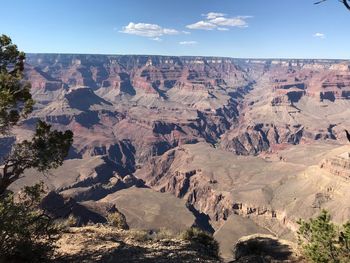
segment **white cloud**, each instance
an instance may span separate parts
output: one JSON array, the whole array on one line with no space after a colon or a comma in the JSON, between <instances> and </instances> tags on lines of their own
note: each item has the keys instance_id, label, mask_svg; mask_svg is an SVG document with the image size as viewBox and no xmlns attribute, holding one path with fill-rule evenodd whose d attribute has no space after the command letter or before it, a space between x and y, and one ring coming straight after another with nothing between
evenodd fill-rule
<instances>
[{"instance_id":1,"label":"white cloud","mask_svg":"<svg viewBox=\"0 0 350 263\"><path fill-rule=\"evenodd\" d=\"M324 33L318 33L320 32L316 33L312 36L314 37L324 39L326 37Z\"/></svg>"},{"instance_id":2,"label":"white cloud","mask_svg":"<svg viewBox=\"0 0 350 263\"><path fill-rule=\"evenodd\" d=\"M210 30L215 29L217 26L216 25L209 22L204 21L200 21L198 22L197 22L193 24L187 25L186 27L190 29L195 29Z\"/></svg>"},{"instance_id":3,"label":"white cloud","mask_svg":"<svg viewBox=\"0 0 350 263\"><path fill-rule=\"evenodd\" d=\"M222 26L239 27L246 27L248 26L247 22L243 19L239 17L233 18L217 17L217 18L209 20L210 22L210 23L214 24L218 26Z\"/></svg>"},{"instance_id":4,"label":"white cloud","mask_svg":"<svg viewBox=\"0 0 350 263\"><path fill-rule=\"evenodd\" d=\"M222 27L218 27L217 30L222 31L229 31L229 29L227 28Z\"/></svg>"},{"instance_id":5,"label":"white cloud","mask_svg":"<svg viewBox=\"0 0 350 263\"><path fill-rule=\"evenodd\" d=\"M206 14L202 14L202 16L204 16L208 19L214 19L218 17L222 17L226 15L227 14L222 13L210 12Z\"/></svg>"},{"instance_id":6,"label":"white cloud","mask_svg":"<svg viewBox=\"0 0 350 263\"><path fill-rule=\"evenodd\" d=\"M180 33L178 31L174 29L164 28L156 24L140 23L136 23L130 22L127 26L123 27L122 31L119 31L123 33L135 35L147 37L155 39L160 37L164 35L175 35Z\"/></svg>"},{"instance_id":7,"label":"white cloud","mask_svg":"<svg viewBox=\"0 0 350 263\"><path fill-rule=\"evenodd\" d=\"M192 24L186 26L187 28L192 29L211 30L216 29L222 31L227 31L230 29L227 27L236 27L243 28L248 27L248 23L246 20L250 18L252 18L252 16L245 16L227 17L227 15L223 13L219 13L211 12L209 13L201 15L206 17L206 20L202 20Z\"/></svg>"},{"instance_id":8,"label":"white cloud","mask_svg":"<svg viewBox=\"0 0 350 263\"><path fill-rule=\"evenodd\" d=\"M196 41L183 41L178 43L181 45L195 45L199 43Z\"/></svg>"},{"instance_id":9,"label":"white cloud","mask_svg":"<svg viewBox=\"0 0 350 263\"><path fill-rule=\"evenodd\" d=\"M156 38L152 38L152 40L160 42L162 41L162 39L158 37L154 37Z\"/></svg>"}]
</instances>

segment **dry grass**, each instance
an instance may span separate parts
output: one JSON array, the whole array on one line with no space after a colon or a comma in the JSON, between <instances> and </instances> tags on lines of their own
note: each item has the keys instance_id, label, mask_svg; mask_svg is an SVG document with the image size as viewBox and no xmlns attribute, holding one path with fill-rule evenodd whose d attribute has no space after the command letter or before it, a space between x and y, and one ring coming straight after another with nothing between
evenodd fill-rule
<instances>
[{"instance_id":1,"label":"dry grass","mask_svg":"<svg viewBox=\"0 0 350 263\"><path fill-rule=\"evenodd\" d=\"M140 230L119 230L114 227L103 225L94 225L96 226L76 227L70 228L61 238L57 243L58 247L54 262L148 262L209 262L220 262L217 259L204 255L189 242L175 237L171 238L172 233L165 230L161 230L157 232L151 232Z\"/></svg>"},{"instance_id":2,"label":"dry grass","mask_svg":"<svg viewBox=\"0 0 350 263\"><path fill-rule=\"evenodd\" d=\"M109 214L108 213L107 220L110 226L116 227L117 229L121 229L125 230L129 228L127 224L126 219L124 215L117 211Z\"/></svg>"}]
</instances>

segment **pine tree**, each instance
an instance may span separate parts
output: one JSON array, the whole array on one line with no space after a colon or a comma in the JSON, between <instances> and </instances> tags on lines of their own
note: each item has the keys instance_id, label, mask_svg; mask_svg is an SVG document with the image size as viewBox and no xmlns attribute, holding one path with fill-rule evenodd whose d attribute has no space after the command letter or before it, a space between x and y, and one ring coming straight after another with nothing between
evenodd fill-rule
<instances>
[{"instance_id":1,"label":"pine tree","mask_svg":"<svg viewBox=\"0 0 350 263\"><path fill-rule=\"evenodd\" d=\"M298 224L300 225L298 233L298 240L306 258L313 262L322 263L341 263L350 262L350 221L342 226L335 225L331 220L330 214L324 209L319 216L308 221L299 220Z\"/></svg>"},{"instance_id":2,"label":"pine tree","mask_svg":"<svg viewBox=\"0 0 350 263\"><path fill-rule=\"evenodd\" d=\"M25 169L34 168L43 171L60 166L68 153L73 140L73 133L70 131L63 132L51 130L51 126L42 121L38 121L34 136L31 141L26 140L14 145L9 155L0 164L0 196L4 194L8 187L22 175ZM0 135L9 134L12 127L16 125L21 119L25 119L33 109L34 101L31 96L30 90L31 86L28 82L24 81L23 77L25 54L19 51L8 36L2 35L0 38Z\"/></svg>"},{"instance_id":3,"label":"pine tree","mask_svg":"<svg viewBox=\"0 0 350 263\"><path fill-rule=\"evenodd\" d=\"M42 184L38 184L31 187L26 187L19 193L15 194L9 190L9 186L21 177L26 169L34 168L41 172L60 166L63 162L73 141L73 134L70 130L64 132L52 130L50 125L42 121L38 121L33 137L29 140L25 140L14 144L9 154L0 158L0 262L43 262L49 259L53 251L54 236L59 232L52 219L40 209L40 203L44 188ZM9 135L15 125L20 124L21 120L25 120L32 111L34 104L30 91L31 84L23 80L25 54L19 51L8 36L0 35L0 135Z\"/></svg>"}]
</instances>

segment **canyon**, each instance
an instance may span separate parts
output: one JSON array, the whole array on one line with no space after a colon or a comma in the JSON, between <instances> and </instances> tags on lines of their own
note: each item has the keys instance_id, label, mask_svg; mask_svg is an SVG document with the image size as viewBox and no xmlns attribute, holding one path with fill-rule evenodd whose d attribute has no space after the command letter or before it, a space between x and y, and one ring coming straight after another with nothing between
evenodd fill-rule
<instances>
[{"instance_id":1,"label":"canyon","mask_svg":"<svg viewBox=\"0 0 350 263\"><path fill-rule=\"evenodd\" d=\"M38 118L46 121L58 130L71 129L74 133L74 144L63 166L46 174L31 170L14 185L14 189L42 180L49 191L57 192L48 196L48 203L63 202L68 207L63 214L67 217L71 214L81 218L81 222L104 222L108 213L116 209L125 215L129 228L158 229L165 228L178 232L194 225L213 233L220 244L222 258L232 260L232 247L241 237L260 233L294 241L298 218L315 217L323 207L330 211L335 221L341 223L350 218L349 200L350 150L344 131L350 124L350 62L337 60L240 59L212 57L187 57L122 55L27 54L25 79L32 84L32 95L36 102L35 110L27 120L13 130L14 134L0 138L0 155L6 155L15 140L22 140L31 134Z\"/></svg>"}]
</instances>

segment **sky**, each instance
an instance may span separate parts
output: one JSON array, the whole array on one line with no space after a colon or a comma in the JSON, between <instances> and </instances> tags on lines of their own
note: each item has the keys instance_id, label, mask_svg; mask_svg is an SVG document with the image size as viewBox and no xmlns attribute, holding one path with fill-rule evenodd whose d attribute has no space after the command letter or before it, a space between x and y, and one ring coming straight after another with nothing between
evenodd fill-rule
<instances>
[{"instance_id":1,"label":"sky","mask_svg":"<svg viewBox=\"0 0 350 263\"><path fill-rule=\"evenodd\" d=\"M330 0L318 5L312 4L317 0L145 0L10 0L0 0L0 34L9 35L19 48L27 53L62 53L121 54L217 56L241 58L319 58L350 59L350 12L337 0Z\"/></svg>"}]
</instances>

